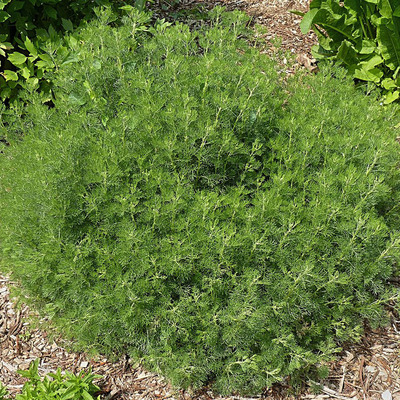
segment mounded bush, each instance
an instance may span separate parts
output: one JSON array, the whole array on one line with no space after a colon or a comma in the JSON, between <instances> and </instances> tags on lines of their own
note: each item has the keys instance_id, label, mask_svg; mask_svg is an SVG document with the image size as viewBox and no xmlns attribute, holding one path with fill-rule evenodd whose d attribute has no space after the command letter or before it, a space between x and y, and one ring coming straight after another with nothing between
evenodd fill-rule
<instances>
[{"instance_id":1,"label":"mounded bush","mask_svg":"<svg viewBox=\"0 0 400 400\"><path fill-rule=\"evenodd\" d=\"M246 35L241 14L222 14L217 8L211 27L192 32L182 25L143 31L144 15L134 15L117 29L97 21L81 32L82 48L79 63L62 67L56 77L56 107L49 109L34 100L22 118L2 127L10 143L0 156L0 230L2 270L7 268L49 315L85 346L102 351L124 351L168 377L175 385L196 387L210 383L220 392L254 393L290 374L294 375L331 357L342 341L358 339L365 319L375 324L385 322L384 302L396 295L386 281L398 271L399 152L395 129L397 108L383 108L373 99L355 90L338 70L334 79L329 71L282 86L271 60L236 37Z\"/></svg>"}]
</instances>

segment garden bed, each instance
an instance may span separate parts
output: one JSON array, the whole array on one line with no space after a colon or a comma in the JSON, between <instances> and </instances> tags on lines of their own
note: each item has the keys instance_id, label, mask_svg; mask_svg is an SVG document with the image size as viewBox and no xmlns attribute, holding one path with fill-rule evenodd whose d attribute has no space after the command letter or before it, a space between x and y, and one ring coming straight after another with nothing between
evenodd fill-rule
<instances>
[{"instance_id":1,"label":"garden bed","mask_svg":"<svg viewBox=\"0 0 400 400\"><path fill-rule=\"evenodd\" d=\"M41 358L40 370L44 373L54 370L58 367L75 372L92 365L94 371L105 376L101 384L104 391L102 395L104 399L156 399L160 398L195 399L203 400L217 398L206 388L195 393L181 392L177 393L159 377L148 373L140 367L131 366L129 359L125 358L117 362L111 362L104 359L92 359L87 355L64 350L65 343L60 338L57 345L43 329L29 329L29 308L21 305L20 311L15 310L10 301L8 287L13 284L3 277L0 281L0 301L2 313L5 317L1 321L0 334L1 348L1 359L0 380L16 393L24 382L16 373L17 368L25 369L34 358ZM400 337L397 330L399 326L396 316L390 309L392 324L388 329L373 330L365 325L365 335L360 344L346 346L338 360L331 364L331 374L323 383L321 388L322 394L316 395L312 393L312 382L304 382L304 391L291 398L342 398L394 399L399 398L400 382L398 375L398 345ZM230 9L242 9L253 15L255 21L266 26L270 30L264 35L269 47L274 52L274 38L282 35L282 47L297 56L297 63L313 70L313 61L310 55L310 46L316 41L311 34L303 40L298 28L298 17L287 13L289 9L305 9L305 3L285 3L265 4L253 2L224 3ZM290 398L291 383L287 381L282 384L275 385L265 393L260 393L260 397L281 398ZM174 9L179 13L184 8L192 7L195 3L181 5L182 9ZM45 328L48 322L43 320ZM210 7L211 3L203 6Z\"/></svg>"}]
</instances>

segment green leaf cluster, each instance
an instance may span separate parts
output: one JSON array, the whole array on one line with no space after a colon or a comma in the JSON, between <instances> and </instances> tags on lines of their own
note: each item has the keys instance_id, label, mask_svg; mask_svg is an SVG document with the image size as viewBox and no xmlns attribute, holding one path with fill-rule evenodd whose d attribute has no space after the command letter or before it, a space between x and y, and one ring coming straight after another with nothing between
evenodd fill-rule
<instances>
[{"instance_id":1,"label":"green leaf cluster","mask_svg":"<svg viewBox=\"0 0 400 400\"><path fill-rule=\"evenodd\" d=\"M93 384L93 380L101 378L101 376L92 374L90 370L86 372L83 371L77 375L68 372L62 373L59 367L55 373L50 373L43 378L41 378L38 372L39 359L37 359L30 364L28 371L18 370L19 375L29 380L24 384L21 394L16 395L15 400L91 400L100 399L100 396L96 397L95 393L99 391L99 387ZM0 400L11 400L5 387L0 384Z\"/></svg>"},{"instance_id":2,"label":"green leaf cluster","mask_svg":"<svg viewBox=\"0 0 400 400\"><path fill-rule=\"evenodd\" d=\"M176 386L195 388L208 383L221 393L255 393L288 375L297 376L312 366L330 359L343 341L359 339L365 319L376 325L385 322L384 302L398 297L387 281L399 270L399 153L396 141L397 106L380 107L372 95L368 97L352 87L342 70L324 70L320 74L283 83L272 60L237 37L247 37L246 17L239 13L225 13L216 8L211 25L192 32L184 25L159 24L148 30L146 14L133 13L117 28L96 20L81 31L82 45L78 63L61 66L55 78L55 105L50 110L34 98L20 117L7 112L0 130L9 143L0 155L0 268L10 270L29 294L70 335L83 346L106 352L126 352L153 370L161 372Z\"/></svg>"},{"instance_id":3,"label":"green leaf cluster","mask_svg":"<svg viewBox=\"0 0 400 400\"><path fill-rule=\"evenodd\" d=\"M385 104L398 100L400 93L400 4L399 0L313 0L310 5L310 10L306 14L295 12L304 16L300 25L303 33L307 33L312 27L319 38L319 45L314 46L313 53L316 58L333 60L346 68L351 76L358 80L372 82L382 88L385 96L384 100Z\"/></svg>"},{"instance_id":4,"label":"green leaf cluster","mask_svg":"<svg viewBox=\"0 0 400 400\"><path fill-rule=\"evenodd\" d=\"M6 396L8 396L8 391L6 387L0 382L0 400L6 400Z\"/></svg>"},{"instance_id":5,"label":"green leaf cluster","mask_svg":"<svg viewBox=\"0 0 400 400\"><path fill-rule=\"evenodd\" d=\"M4 101L15 101L18 97L19 93L22 88L29 91L38 90L42 96L42 101L48 101L52 99L51 90L51 81L43 76L49 71L56 69L62 64L73 62L75 58L76 45L71 47L70 40L75 40L65 36L80 24L82 20L87 20L94 15L94 7L105 6L118 6L119 1L110 2L109 0L76 0L72 1L60 0L0 0L0 99ZM58 55L58 61L54 60Z\"/></svg>"}]
</instances>

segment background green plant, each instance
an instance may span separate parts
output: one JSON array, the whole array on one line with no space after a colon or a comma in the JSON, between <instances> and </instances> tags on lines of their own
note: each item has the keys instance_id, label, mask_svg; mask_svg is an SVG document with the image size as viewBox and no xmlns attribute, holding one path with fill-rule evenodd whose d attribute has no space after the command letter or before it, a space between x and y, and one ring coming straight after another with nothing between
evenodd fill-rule
<instances>
[{"instance_id":1,"label":"background green plant","mask_svg":"<svg viewBox=\"0 0 400 400\"><path fill-rule=\"evenodd\" d=\"M303 19L300 26L303 33L307 33L312 26L318 37L319 44L313 47L313 55L320 60L333 60L347 69L350 75L359 80L373 82L381 87L385 95L385 103L390 103L398 99L400 94L400 3L396 0L313 0L310 5L310 10L306 14L297 12L295 13L302 15Z\"/></svg>"},{"instance_id":2,"label":"background green plant","mask_svg":"<svg viewBox=\"0 0 400 400\"><path fill-rule=\"evenodd\" d=\"M11 270L33 300L83 346L107 352L126 352L149 367L166 375L176 385L197 387L206 384L223 393L254 393L290 374L295 377L317 363L331 358L343 341L359 339L365 319L374 325L386 322L383 303L398 296L386 281L399 271L399 151L395 141L398 107L380 107L372 93L368 98L351 86L341 70L323 70L320 75L295 79L283 87L272 61L237 37L247 37L245 15L215 10L210 27L191 32L185 25L147 27L148 15L132 12L121 27L111 27L103 18L81 30L82 44L78 63L60 66L55 79L55 105L51 110L41 104L39 96L32 98L22 118L8 110L1 129L9 144L0 156L0 217L1 269Z\"/></svg>"},{"instance_id":3,"label":"background green plant","mask_svg":"<svg viewBox=\"0 0 400 400\"><path fill-rule=\"evenodd\" d=\"M38 373L39 359L37 359L30 364L28 371L18 370L17 372L23 377L28 379L24 385L21 394L16 395L15 400L91 400L100 399L100 396L95 396L95 393L99 391L99 387L93 384L93 380L101 378L101 376L92 374L91 370L87 371L83 371L76 375L69 372L62 373L59 367L55 373L49 373L42 379ZM4 386L0 385L0 400L10 400L8 393Z\"/></svg>"},{"instance_id":4,"label":"background green plant","mask_svg":"<svg viewBox=\"0 0 400 400\"><path fill-rule=\"evenodd\" d=\"M5 400L8 395L8 391L6 387L0 382L0 400Z\"/></svg>"},{"instance_id":5,"label":"background green plant","mask_svg":"<svg viewBox=\"0 0 400 400\"><path fill-rule=\"evenodd\" d=\"M122 1L96 0L76 0L72 1L60 0L0 0L0 99L9 101L17 99L20 89L37 90L41 93L42 101L48 101L52 99L51 92L51 81L43 76L49 71L58 69L61 65L70 63L76 60L75 54L78 43L72 38L65 39L66 34L73 31L82 21L90 19L94 14L94 8L100 6L112 6L116 7L126 4Z\"/></svg>"}]
</instances>

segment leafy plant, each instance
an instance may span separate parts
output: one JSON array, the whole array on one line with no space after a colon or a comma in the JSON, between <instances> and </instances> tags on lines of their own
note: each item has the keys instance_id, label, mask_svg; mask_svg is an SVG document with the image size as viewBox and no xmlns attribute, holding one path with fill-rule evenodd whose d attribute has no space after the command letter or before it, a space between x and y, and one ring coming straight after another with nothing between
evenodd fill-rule
<instances>
[{"instance_id":1,"label":"leafy plant","mask_svg":"<svg viewBox=\"0 0 400 400\"><path fill-rule=\"evenodd\" d=\"M6 399L8 395L8 391L4 385L0 382L0 400L6 400Z\"/></svg>"},{"instance_id":2,"label":"leafy plant","mask_svg":"<svg viewBox=\"0 0 400 400\"><path fill-rule=\"evenodd\" d=\"M191 32L185 25L147 27L148 16L134 12L117 28L96 20L81 31L82 45L78 63L62 65L55 76L55 106L50 110L34 97L21 116L8 111L0 128L9 143L0 156L0 218L1 268L10 270L40 307L51 311L54 321L81 344L107 353L126 352L155 371L161 371L174 385L198 387L207 383L221 393L255 393L288 375L298 376L313 365L331 359L343 341L359 339L365 319L376 326L387 321L383 303L398 296L387 282L399 269L399 151L395 140L398 106L380 107L372 94L368 98L354 89L342 70L323 70L320 75L293 79L284 87L270 58L237 38L251 35L245 28L246 17L240 13L224 13L218 8L213 11L210 26Z\"/></svg>"},{"instance_id":3,"label":"leafy plant","mask_svg":"<svg viewBox=\"0 0 400 400\"><path fill-rule=\"evenodd\" d=\"M40 360L38 358L30 364L28 371L18 370L17 372L22 376L28 380L24 385L22 389L22 393L16 395L15 400L91 400L100 399L100 396L95 396L95 393L99 391L99 387L93 384L93 380L101 378L101 376L92 374L90 368L87 372L83 371L76 375L69 372L62 374L60 367L55 373L50 373L43 378L40 377L38 370ZM5 387L0 384L0 400L11 400Z\"/></svg>"},{"instance_id":4,"label":"leafy plant","mask_svg":"<svg viewBox=\"0 0 400 400\"><path fill-rule=\"evenodd\" d=\"M313 53L316 58L333 60L347 69L350 75L359 80L371 82L380 86L385 94L385 103L390 103L398 99L400 94L400 4L397 0L313 0L310 5L310 10L306 13L295 12L304 17L300 25L303 33L307 33L312 26L319 39L319 44L313 48Z\"/></svg>"},{"instance_id":5,"label":"leafy plant","mask_svg":"<svg viewBox=\"0 0 400 400\"><path fill-rule=\"evenodd\" d=\"M82 371L79 375L75 375L69 372L62 374L59 367L55 373L50 373L42 379L38 373L39 358L31 363L27 371L18 370L18 373L29 380L24 385L21 393L16 396L15 400L66 400L70 399L77 400L95 400L94 394L99 391L99 387L93 384L93 380L102 376L92 374L90 370L87 372ZM99 400L100 396L95 398Z\"/></svg>"},{"instance_id":6,"label":"leafy plant","mask_svg":"<svg viewBox=\"0 0 400 400\"><path fill-rule=\"evenodd\" d=\"M43 101L51 100L51 81L43 76L49 71L56 69L61 65L70 63L76 60L75 54L77 43L72 43L73 38L64 39L65 34L72 31L78 26L82 19L88 19L94 15L93 7L114 4L108 0L76 0L72 1L60 0L1 0L0 5L0 59L1 63L0 78L0 97L3 101L8 99L15 100L20 89L37 90L41 93ZM115 5L125 4L119 1L114 1ZM58 63L55 59L57 53Z\"/></svg>"}]
</instances>

